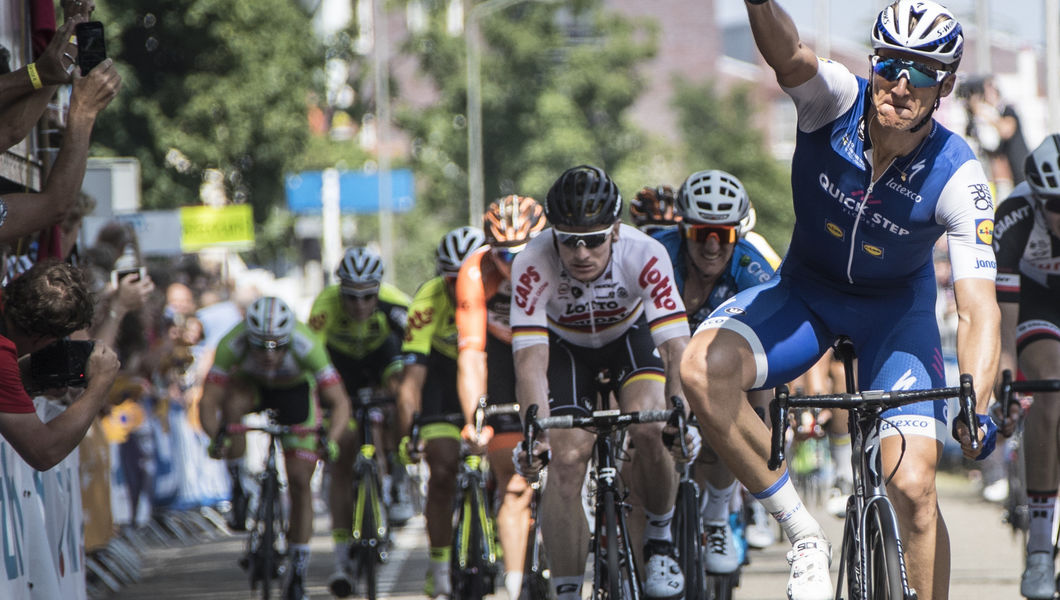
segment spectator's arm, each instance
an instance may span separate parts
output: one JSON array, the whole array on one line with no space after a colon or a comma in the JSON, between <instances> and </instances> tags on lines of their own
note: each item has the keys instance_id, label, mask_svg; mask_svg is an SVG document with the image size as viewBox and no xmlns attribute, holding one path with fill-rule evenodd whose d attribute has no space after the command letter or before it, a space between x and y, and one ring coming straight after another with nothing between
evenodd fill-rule
<instances>
[{"instance_id":1,"label":"spectator's arm","mask_svg":"<svg viewBox=\"0 0 1060 600\"><path fill-rule=\"evenodd\" d=\"M0 243L7 243L60 221L76 200L84 175L92 130L97 116L115 97L121 85L121 79L110 58L92 70L87 77L80 77L76 69L67 126L61 148L43 191L39 194L11 194L1 197L7 208L6 218L0 226Z\"/></svg>"},{"instance_id":2,"label":"spectator's arm","mask_svg":"<svg viewBox=\"0 0 1060 600\"><path fill-rule=\"evenodd\" d=\"M69 408L48 423L41 422L36 413L15 414L11 413L0 413L0 433L32 468L43 471L51 468L68 455L80 442L107 399L109 391L120 365L114 352L107 345L97 342L89 359L88 372L89 380L85 390Z\"/></svg>"},{"instance_id":3,"label":"spectator's arm","mask_svg":"<svg viewBox=\"0 0 1060 600\"><path fill-rule=\"evenodd\" d=\"M61 26L37 61L6 74L0 75L0 151L5 151L26 137L40 118L59 85L70 81L71 77L67 67L73 67L76 55L76 46L68 42L77 23L84 21L83 16L69 20ZM31 75L31 69L37 75L36 83Z\"/></svg>"}]
</instances>

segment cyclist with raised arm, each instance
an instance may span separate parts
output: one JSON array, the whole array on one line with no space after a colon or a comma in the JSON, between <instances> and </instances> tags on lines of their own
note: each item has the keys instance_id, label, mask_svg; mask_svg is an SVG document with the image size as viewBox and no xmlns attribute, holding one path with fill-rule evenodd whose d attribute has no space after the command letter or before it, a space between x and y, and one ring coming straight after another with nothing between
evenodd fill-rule
<instances>
[{"instance_id":1,"label":"cyclist with raised arm","mask_svg":"<svg viewBox=\"0 0 1060 600\"><path fill-rule=\"evenodd\" d=\"M200 417L204 431L214 440L226 425L239 423L245 414L272 409L279 425L301 425L314 429L322 424L318 402L331 411L332 420L327 435L327 453L330 461L338 456L338 441L349 420L350 405L338 373L329 361L324 346L307 326L297 321L293 312L280 298L264 297L256 301L248 308L245 319L226 334L219 343L203 389ZM306 577L309 562L313 512L310 480L318 461L317 435L291 435L282 439L290 505L288 565L283 598L287 600L307 600ZM242 433L224 437L224 446L212 448L211 454L229 461L230 466L245 452L245 440ZM234 487L239 480L239 473L232 468Z\"/></svg>"},{"instance_id":2,"label":"cyclist with raised arm","mask_svg":"<svg viewBox=\"0 0 1060 600\"><path fill-rule=\"evenodd\" d=\"M932 251L936 239L947 234L959 316L958 359L961 370L973 375L985 443L974 451L969 431L957 425L965 456L983 458L991 451L996 428L985 414L997 368L1000 316L993 290L996 266L991 245L993 203L982 167L965 141L931 119L940 100L952 91L964 43L960 25L949 11L930 0L899 0L881 11L873 26L869 79L858 78L841 65L819 58L799 40L795 24L775 0L745 0L756 44L786 93L796 102L798 132L792 167L793 204L796 217L791 245L780 271L770 282L740 293L722 305L699 327L683 358L681 370L685 390L707 438L730 469L777 519L793 544L788 596L796 600L832 598L829 542L800 499L785 469L779 476L767 467L770 438L766 427L742 398L741 390L769 388L794 378L815 363L841 333L852 338L859 361L859 383L863 389L922 389L945 384L935 305ZM945 401L887 411L880 426L883 472L894 475L886 488L898 514L910 584L922 600L945 599L948 595L950 544L938 506L935 476L948 428Z\"/></svg>"},{"instance_id":3,"label":"cyclist with raised arm","mask_svg":"<svg viewBox=\"0 0 1060 600\"><path fill-rule=\"evenodd\" d=\"M474 416L480 397L487 396L489 404L516 403L514 364L511 345L512 334L509 319L512 289L511 280L511 263L533 237L540 233L546 225L543 208L533 198L509 195L490 204L483 219L486 244L473 252L461 266L456 285L456 325L458 332L458 391L466 423L462 432L463 438L475 447L486 451L500 498L497 514L497 532L504 555L505 573L504 582L510 598L518 598L521 588L532 491L525 479L514 472L511 450L522 438L521 424L517 415L500 415L491 419L480 438L475 437Z\"/></svg>"},{"instance_id":4,"label":"cyclist with raised arm","mask_svg":"<svg viewBox=\"0 0 1060 600\"><path fill-rule=\"evenodd\" d=\"M677 192L676 207L680 223L677 229L653 234L666 249L674 269L675 283L684 303L691 327L696 328L720 304L738 292L768 281L773 275L777 265L768 256L773 251L763 252L746 238L751 222L751 203L744 186L735 176L721 170L706 170L692 173ZM729 517L731 504L740 484L711 450L700 453L695 475L705 500L702 511L707 539L706 570L712 574L734 573L742 562L739 539L735 539ZM769 392L750 392L753 404L764 408L768 403Z\"/></svg>"},{"instance_id":5,"label":"cyclist with raised arm","mask_svg":"<svg viewBox=\"0 0 1060 600\"><path fill-rule=\"evenodd\" d=\"M1060 261L1060 135L1052 134L1027 157L1024 172L1026 179L998 206L994 242L998 265L997 296L1002 315L1000 368L1016 372L1018 368L1028 380L1060 379L1060 272L1056 269ZM1031 600L1052 599L1056 592L1053 533L1060 455L1056 433L1060 422L1060 396L1056 393L1035 393L1024 426L1023 436L1026 448L1033 449L1026 462L1026 488L1030 518L1026 552L1026 567L1021 579L1021 594Z\"/></svg>"},{"instance_id":6,"label":"cyclist with raised arm","mask_svg":"<svg viewBox=\"0 0 1060 600\"><path fill-rule=\"evenodd\" d=\"M517 256L512 269L513 297L511 312L517 395L521 407L538 406L540 416L569 414L586 415L596 409L597 375L606 368L617 388L618 404L623 412L665 408L665 398L681 394L676 368L688 339L688 326L683 303L673 284L673 271L664 249L656 240L619 221L622 203L617 186L602 169L583 165L564 171L548 192L545 211L553 229L531 240L526 249ZM517 464L524 475L534 477L541 467L540 455L551 451L550 474L541 502L541 528L557 600L579 600L589 536L581 505L581 488L593 445L593 434L577 429L544 431L529 456L517 445ZM644 531L645 595L650 598L680 598L684 592L684 578L674 557L670 523L673 515L677 480L671 457L661 440L662 424L640 424L628 428L636 451L627 480L643 500L647 523Z\"/></svg>"},{"instance_id":7,"label":"cyclist with raised arm","mask_svg":"<svg viewBox=\"0 0 1060 600\"><path fill-rule=\"evenodd\" d=\"M398 430L405 435L401 443L402 450L409 458L418 458L421 448L409 448L408 432L412 429L414 415L418 412L422 420L463 413L457 389L457 350L458 336L455 321L455 289L458 274L463 261L484 243L485 237L480 228L463 227L447 232L436 249L436 266L438 275L421 285L411 303L403 350L407 356L404 376L398 394ZM434 421L420 428L419 440L430 472L424 513L429 541L429 568L425 583L425 594L431 598L451 596L450 553L453 531L453 504L460 461L461 430L454 424Z\"/></svg>"},{"instance_id":8,"label":"cyclist with raised arm","mask_svg":"<svg viewBox=\"0 0 1060 600\"><path fill-rule=\"evenodd\" d=\"M369 388L383 390L395 396L403 365L401 346L406 323L409 298L397 288L382 281L384 268L381 256L369 247L352 247L347 249L336 271L338 283L327 287L317 296L311 308L308 326L322 338L331 361L342 378L348 397L358 403L358 389ZM329 579L329 589L338 597L348 596L352 591L352 567L349 558L353 513L353 465L362 442L357 427L377 426L380 430L373 438L384 442L380 445L389 451L386 456L391 478L391 502L387 512L390 525L402 525L414 515L411 500L401 483L404 468L396 458L397 439L393 439L397 427L385 428L369 423L356 423L351 421L339 440L339 457L330 467L329 506L332 522L332 536L335 547L336 570Z\"/></svg>"}]
</instances>

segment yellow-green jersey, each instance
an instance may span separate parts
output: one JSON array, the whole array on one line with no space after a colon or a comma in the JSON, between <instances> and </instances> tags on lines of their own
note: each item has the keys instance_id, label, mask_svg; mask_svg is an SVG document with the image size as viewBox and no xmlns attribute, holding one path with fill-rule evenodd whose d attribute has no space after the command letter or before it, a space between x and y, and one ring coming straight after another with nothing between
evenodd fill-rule
<instances>
[{"instance_id":1,"label":"yellow-green jersey","mask_svg":"<svg viewBox=\"0 0 1060 600\"><path fill-rule=\"evenodd\" d=\"M444 278L439 276L425 282L417 291L409 308L409 317L402 351L410 356L418 363L424 363L433 350L456 361L458 336L455 321L455 309L453 300L447 292Z\"/></svg>"},{"instance_id":2,"label":"yellow-green jersey","mask_svg":"<svg viewBox=\"0 0 1060 600\"><path fill-rule=\"evenodd\" d=\"M343 308L340 288L338 284L326 287L316 298L311 309L308 325L332 349L355 359L363 358L382 346L393 332L399 339L404 337L410 300L401 290L387 283L382 283L379 290L377 308L367 320L359 322L351 319Z\"/></svg>"}]
</instances>

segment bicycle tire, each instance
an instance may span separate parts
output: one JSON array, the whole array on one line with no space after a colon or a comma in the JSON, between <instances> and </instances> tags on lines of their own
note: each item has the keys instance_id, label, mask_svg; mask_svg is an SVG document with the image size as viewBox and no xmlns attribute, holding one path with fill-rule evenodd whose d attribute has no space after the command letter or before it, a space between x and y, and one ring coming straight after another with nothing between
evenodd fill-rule
<instances>
[{"instance_id":1,"label":"bicycle tire","mask_svg":"<svg viewBox=\"0 0 1060 600\"><path fill-rule=\"evenodd\" d=\"M370 545L362 548L360 555L361 567L360 572L364 580L366 589L366 598L369 600L376 600L377 596L377 578L378 574L377 563L377 556L378 548L374 546ZM375 522L372 508L370 505L363 519L363 531L372 533L369 539L373 538L375 534ZM369 492L373 496L376 494Z\"/></svg>"},{"instance_id":2,"label":"bicycle tire","mask_svg":"<svg viewBox=\"0 0 1060 600\"><path fill-rule=\"evenodd\" d=\"M737 571L736 573L720 575L706 575L706 596L707 600L732 600L734 592L735 584L739 576Z\"/></svg>"},{"instance_id":3,"label":"bicycle tire","mask_svg":"<svg viewBox=\"0 0 1060 600\"><path fill-rule=\"evenodd\" d=\"M451 582L454 598L465 598L469 600L482 600L486 594L485 578L487 574L482 563L481 549L483 541L483 535L476 516L478 509L478 499L473 489L465 489L459 501L457 526L454 530L453 545L451 552Z\"/></svg>"},{"instance_id":4,"label":"bicycle tire","mask_svg":"<svg viewBox=\"0 0 1060 600\"><path fill-rule=\"evenodd\" d=\"M685 600L702 600L706 597L705 580L701 555L701 524L699 520L699 501L695 484L690 481L680 481L678 489L672 528L672 533L679 559L679 563L685 578Z\"/></svg>"},{"instance_id":5,"label":"bicycle tire","mask_svg":"<svg viewBox=\"0 0 1060 600\"><path fill-rule=\"evenodd\" d=\"M623 598L621 582L621 575L619 565L619 548L618 539L619 533L617 523L617 499L613 490L605 490L602 495L604 506L604 525L606 532L607 597L611 600L618 600Z\"/></svg>"},{"instance_id":6,"label":"bicycle tire","mask_svg":"<svg viewBox=\"0 0 1060 600\"><path fill-rule=\"evenodd\" d=\"M553 596L548 576L547 562L541 537L537 509L537 505L539 501L539 491L535 490L532 504L523 571L523 578L519 600L552 600Z\"/></svg>"},{"instance_id":7,"label":"bicycle tire","mask_svg":"<svg viewBox=\"0 0 1060 600\"><path fill-rule=\"evenodd\" d=\"M867 581L872 600L904 600L907 587L904 564L896 517L893 508L888 502L878 500L866 506L866 525L865 538L868 554L868 568Z\"/></svg>"},{"instance_id":8,"label":"bicycle tire","mask_svg":"<svg viewBox=\"0 0 1060 600\"><path fill-rule=\"evenodd\" d=\"M273 575L276 569L274 550L276 538L275 523L275 514L277 490L277 482L270 473L263 482L261 503L263 524L263 528L258 549L261 571L261 600L270 600Z\"/></svg>"}]
</instances>

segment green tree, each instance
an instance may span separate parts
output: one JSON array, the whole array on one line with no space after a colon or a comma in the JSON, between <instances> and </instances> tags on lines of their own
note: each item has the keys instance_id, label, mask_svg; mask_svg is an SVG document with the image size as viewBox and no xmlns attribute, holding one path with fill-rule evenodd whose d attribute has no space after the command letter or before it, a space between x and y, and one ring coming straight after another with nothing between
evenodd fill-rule
<instances>
[{"instance_id":1,"label":"green tree","mask_svg":"<svg viewBox=\"0 0 1060 600\"><path fill-rule=\"evenodd\" d=\"M526 2L485 17L480 22L484 46L482 65L483 146L486 202L511 192L532 195L540 200L559 173L575 164L590 163L614 171L623 169L643 147L644 137L623 117L640 89L636 66L655 52L655 29L602 11L599 0L586 0L558 5ZM414 138L413 165L426 184L420 197L436 219L452 224L467 223L467 152L466 107L467 81L465 39L445 32L442 14L435 14L428 31L411 39L406 49L418 57L422 69L440 89L440 100L428 108L400 111L399 122Z\"/></svg>"},{"instance_id":2,"label":"green tree","mask_svg":"<svg viewBox=\"0 0 1060 600\"><path fill-rule=\"evenodd\" d=\"M175 0L147 3L137 0L107 0L96 14L106 24L108 51L118 64L124 78L123 91L101 117L93 140L105 154L137 157L141 163L144 205L148 208L167 208L198 203L200 186L206 169L221 170L228 200L253 204L259 222L284 199L283 176L307 143L306 106L310 91L319 86L323 52L310 27L309 16L291 0L258 0L252 3L227 0Z\"/></svg>"},{"instance_id":3,"label":"green tree","mask_svg":"<svg viewBox=\"0 0 1060 600\"><path fill-rule=\"evenodd\" d=\"M755 229L765 237L777 251L783 254L789 244L794 216L792 207L789 176L790 167L774 158L765 144L761 133L753 125L757 108L747 88L736 88L726 94L721 94L710 83L694 84L682 79L676 79L673 104L678 113L678 120L687 150L688 173L704 169L720 169L731 173L741 180L748 192L756 211L758 222Z\"/></svg>"}]
</instances>

